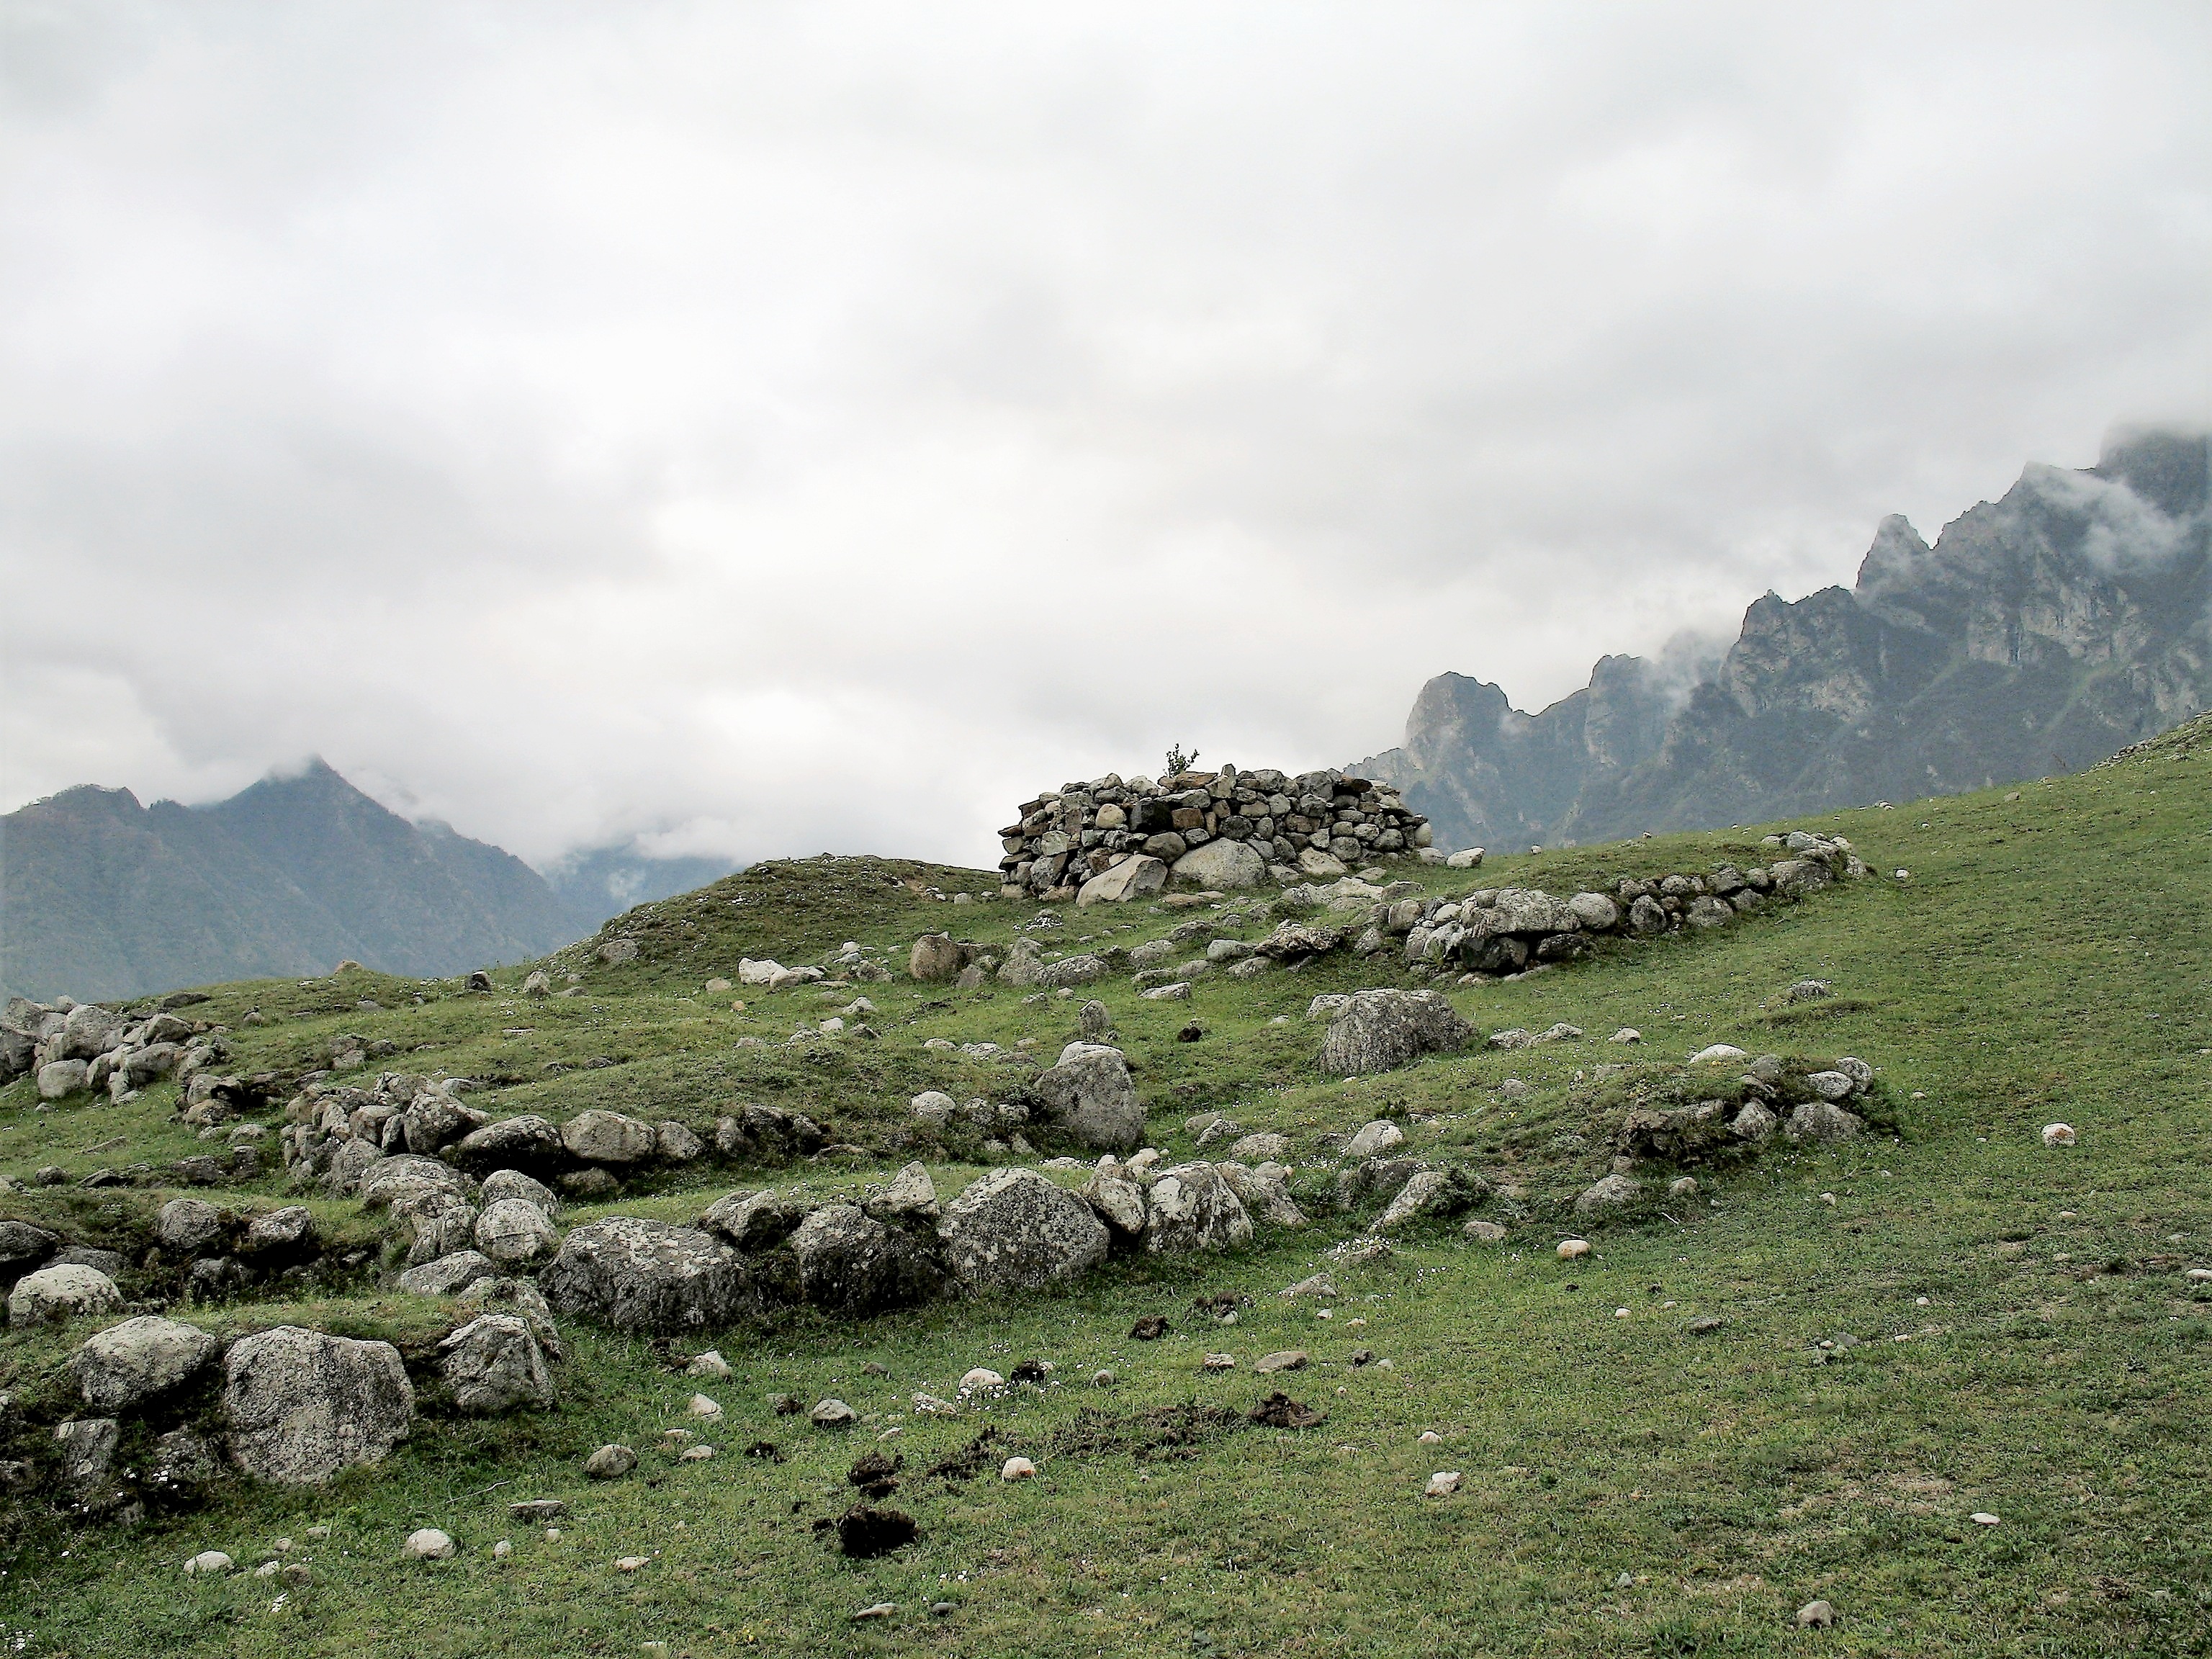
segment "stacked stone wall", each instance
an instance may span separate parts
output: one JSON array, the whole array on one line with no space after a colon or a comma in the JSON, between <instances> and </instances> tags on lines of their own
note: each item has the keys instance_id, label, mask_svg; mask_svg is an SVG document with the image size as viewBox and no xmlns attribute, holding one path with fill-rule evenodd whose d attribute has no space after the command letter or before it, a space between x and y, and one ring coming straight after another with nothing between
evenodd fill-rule
<instances>
[{"instance_id":1,"label":"stacked stone wall","mask_svg":"<svg viewBox=\"0 0 2212 1659\"><path fill-rule=\"evenodd\" d=\"M1270 876L1285 885L1310 878L1332 878L1376 860L1433 854L1427 819L1408 808L1395 787L1328 769L1294 775L1273 769L1241 771L1231 764L1214 772L1186 771L1159 781L1112 775L1044 793L1021 805L1016 821L1002 829L1001 891L1006 897L1122 899L1156 890L1170 879L1200 887L1250 886Z\"/></svg>"}]
</instances>

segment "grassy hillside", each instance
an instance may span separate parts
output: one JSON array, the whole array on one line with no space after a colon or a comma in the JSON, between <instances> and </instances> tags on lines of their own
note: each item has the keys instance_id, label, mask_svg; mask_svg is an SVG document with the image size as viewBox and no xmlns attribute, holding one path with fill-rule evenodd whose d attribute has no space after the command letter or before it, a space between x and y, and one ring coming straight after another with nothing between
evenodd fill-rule
<instances>
[{"instance_id":1,"label":"grassy hillside","mask_svg":"<svg viewBox=\"0 0 2212 1659\"><path fill-rule=\"evenodd\" d=\"M391 1461L309 1493L230 1484L210 1507L126 1528L71 1529L26 1498L7 1516L0 1624L20 1652L75 1656L817 1654L2175 1655L2212 1651L2212 1489L2206 1486L2212 1291L2184 1277L2212 1255L2212 727L2202 721L2100 769L2046 784L1801 821L1851 838L1880 874L1705 937L1608 948L1591 963L1449 994L1481 1031L1572 1022L1589 1039L1513 1052L1479 1049L1349 1084L1322 1078L1305 1004L1316 992L1409 981L1397 966L1351 957L1148 1003L1120 975L1097 988L1136 1065L1153 1145L1188 1154L1184 1118L1206 1108L1292 1135L1309 1227L1224 1256L1120 1263L1060 1295L951 1303L848 1326L796 1315L775 1328L655 1345L567 1322L557 1410L489 1423L427 1413ZM395 1047L379 1065L476 1077L493 1109L562 1115L595 1103L703 1123L738 1100L802 1105L868 1155L776 1171L694 1172L596 1209L686 1219L732 1184L848 1187L923 1155L948 1199L984 1154L975 1142L915 1143L905 1101L921 1087L1000 1097L1023 1063L923 1048L939 1036L1050 1058L1074 1033L1075 999L894 982L707 994L746 955L815 962L853 939L896 965L925 928L1002 944L1035 918L1030 906L951 904L915 890L994 891L984 873L849 859L781 862L632 913L548 967L566 996L533 1004L506 971L494 994L368 975L222 987L196 1014L229 1024L239 1070L297 1073L348 1036ZM1873 1063L1895 1133L1824 1151L1778 1150L1594 1234L1595 1255L1559 1261L1565 1201L1606 1159L1596 1133L1632 1083L1660 1087L1692 1049L1723 1040L1808 1063L1851 1053ZM1328 1256L1371 1218L1334 1212L1329 1136L1382 1115L1519 1190L1503 1247L1437 1222L1364 1265ZM0 1095L0 1173L161 1163L198 1149L162 1087L129 1106L40 1110L22 1083ZM1492 861L1479 883L1548 887L1759 856L1752 830ZM360 1280L302 1308L246 1298L206 1316L234 1330L291 1320L422 1347L448 1326L445 1308ZM878 1448L907 1461L896 1504L921 1523L917 1543L872 1562L846 1559L812 1526L851 1502L847 1468ZM0 1196L0 1212L139 1247L160 1190L64 1187ZM94 1326L0 1336L16 1458L60 1401L59 1363ZM696 1387L680 1364L711 1341L734 1365L712 1460L680 1463L661 1445ZM1046 1382L946 1419L911 1413L909 1396L1029 1358L1054 1365ZM1213 912L1066 910L1052 948L1141 942ZM179 1564L210 1547L254 1566L282 1538L314 1580L185 1579ZM1253 1426L1243 1413L1275 1382L1328 1416L1304 1431ZM866 1420L842 1436L773 1412L776 1394L847 1400ZM862 995L875 1037L786 1040ZM598 1486L579 1468L606 1440L640 1449L638 1476ZM456 1560L407 1564L400 1540L425 1524L454 1534ZM558 1540L507 1517L508 1501L567 1498ZM1252 1362L1288 1346L1311 1352L1307 1370L1262 1380ZM1791 1616L1815 1597L1834 1604L1835 1629L1798 1632ZM375 1235L349 1202L318 1201L329 1229ZM1325 1268L1341 1293L1319 1301L1276 1292ZM1790 1005L1781 992L1811 975L1836 994ZM1018 1451L1042 1473L1015 1486L994 1471ZM2037 1132L2062 1119L2081 1145L2046 1150ZM1463 1476L1454 1497L1420 1496L1437 1470ZM1145 1314L1170 1320L1164 1340L1128 1339ZM229 1201L282 1202L276 1176ZM1457 893L1476 876L1429 870L1427 884ZM639 948L618 966L594 952L618 938Z\"/></svg>"}]
</instances>

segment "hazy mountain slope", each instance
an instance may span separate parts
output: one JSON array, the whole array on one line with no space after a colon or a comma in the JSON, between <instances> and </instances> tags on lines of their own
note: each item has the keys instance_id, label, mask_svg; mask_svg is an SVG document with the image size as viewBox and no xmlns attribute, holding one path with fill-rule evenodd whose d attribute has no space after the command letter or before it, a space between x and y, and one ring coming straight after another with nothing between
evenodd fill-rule
<instances>
[{"instance_id":1,"label":"hazy mountain slope","mask_svg":"<svg viewBox=\"0 0 2212 1659\"><path fill-rule=\"evenodd\" d=\"M2096 467L2076 472L2032 465L2000 501L1978 505L1947 526L1932 549L1901 516L1883 522L1850 589L1831 586L1793 604L1771 593L1752 605L1726 658L1680 697L1676 675L1629 657L1601 659L1589 687L1533 716L1512 710L1499 688L1452 673L1431 680L1417 699L1401 748L1354 763L1358 771L1399 783L1436 823L1439 843L1506 845L1613 838L1649 830L1703 827L2072 771L2212 704L2212 565L2208 565L2208 447L2203 434L2146 431L2116 442Z\"/></svg>"},{"instance_id":2,"label":"hazy mountain slope","mask_svg":"<svg viewBox=\"0 0 2212 1659\"><path fill-rule=\"evenodd\" d=\"M127 790L80 787L0 818L0 986L31 996L116 997L222 978L319 974L347 957L394 973L435 975L538 955L587 931L535 872L512 855L436 825L416 826L388 811L318 761L300 776L266 779L228 801L201 809L164 801L146 808Z\"/></svg>"}]
</instances>

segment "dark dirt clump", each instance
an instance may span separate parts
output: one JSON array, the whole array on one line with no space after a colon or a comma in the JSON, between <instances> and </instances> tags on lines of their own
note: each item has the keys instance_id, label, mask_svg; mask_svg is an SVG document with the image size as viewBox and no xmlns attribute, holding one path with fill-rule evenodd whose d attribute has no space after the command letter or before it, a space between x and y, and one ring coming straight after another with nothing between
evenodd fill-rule
<instances>
[{"instance_id":1,"label":"dark dirt clump","mask_svg":"<svg viewBox=\"0 0 2212 1659\"><path fill-rule=\"evenodd\" d=\"M1008 1373L1009 1380L1013 1382L1042 1385L1047 1379L1049 1373L1042 1362L1034 1358L1028 1358L1016 1364Z\"/></svg>"},{"instance_id":2,"label":"dark dirt clump","mask_svg":"<svg viewBox=\"0 0 2212 1659\"><path fill-rule=\"evenodd\" d=\"M996 1427L988 1427L977 1435L967 1446L932 1465L924 1471L922 1478L957 1481L971 1480L981 1474L995 1458L990 1448L999 1439Z\"/></svg>"},{"instance_id":3,"label":"dark dirt clump","mask_svg":"<svg viewBox=\"0 0 2212 1659\"><path fill-rule=\"evenodd\" d=\"M846 1479L868 1498L879 1500L889 1497L900 1484L896 1477L905 1462L902 1455L895 1461L887 1458L879 1451L872 1451L858 1460L848 1471Z\"/></svg>"},{"instance_id":4,"label":"dark dirt clump","mask_svg":"<svg viewBox=\"0 0 2212 1659\"><path fill-rule=\"evenodd\" d=\"M1042 1455L1080 1457L1127 1454L1140 1460L1155 1457L1182 1458L1195 1457L1199 1446L1243 1425L1244 1419L1231 1407L1191 1401L1121 1415L1091 1407L1080 1409L1074 1424L1045 1438Z\"/></svg>"},{"instance_id":5,"label":"dark dirt clump","mask_svg":"<svg viewBox=\"0 0 2212 1659\"><path fill-rule=\"evenodd\" d=\"M1278 1391L1263 1399L1248 1414L1249 1420L1257 1425L1279 1428L1303 1429L1316 1426L1326 1420L1326 1413L1292 1400L1285 1394Z\"/></svg>"},{"instance_id":6,"label":"dark dirt clump","mask_svg":"<svg viewBox=\"0 0 2212 1659\"><path fill-rule=\"evenodd\" d=\"M882 1556L914 1541L918 1534L918 1525L911 1516L895 1510L878 1510L863 1504L858 1504L834 1521L817 1522L817 1528L836 1528L841 1553L848 1557L865 1559Z\"/></svg>"},{"instance_id":7,"label":"dark dirt clump","mask_svg":"<svg viewBox=\"0 0 2212 1659\"><path fill-rule=\"evenodd\" d=\"M1149 1315L1139 1318L1132 1328L1129 1334L1131 1339L1138 1340L1154 1340L1164 1337L1170 1333L1171 1328L1165 1317L1156 1315Z\"/></svg>"}]
</instances>

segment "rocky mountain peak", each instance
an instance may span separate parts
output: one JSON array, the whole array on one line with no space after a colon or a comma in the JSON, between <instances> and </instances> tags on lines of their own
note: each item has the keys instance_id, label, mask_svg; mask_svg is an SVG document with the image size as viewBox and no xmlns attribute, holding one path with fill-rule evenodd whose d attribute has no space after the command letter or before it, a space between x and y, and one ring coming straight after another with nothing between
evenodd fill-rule
<instances>
[{"instance_id":1,"label":"rocky mountain peak","mask_svg":"<svg viewBox=\"0 0 2212 1659\"><path fill-rule=\"evenodd\" d=\"M2204 433L2152 428L2116 434L2095 467L2076 471L2032 464L1998 501L1977 504L1947 526L1932 547L1902 514L1881 520L1850 587L1828 586L1793 602L1771 592L1749 605L1737 638L1717 665L1684 679L1630 656L1601 658L1587 688L1533 715L1513 709L1501 688L1458 673L1438 675L1417 696L1402 747L1353 763L1358 771L1398 784L1433 823L1440 844L1540 843L1710 825L2073 770L2212 705L2212 574L2207 574L2212 449Z\"/></svg>"}]
</instances>

